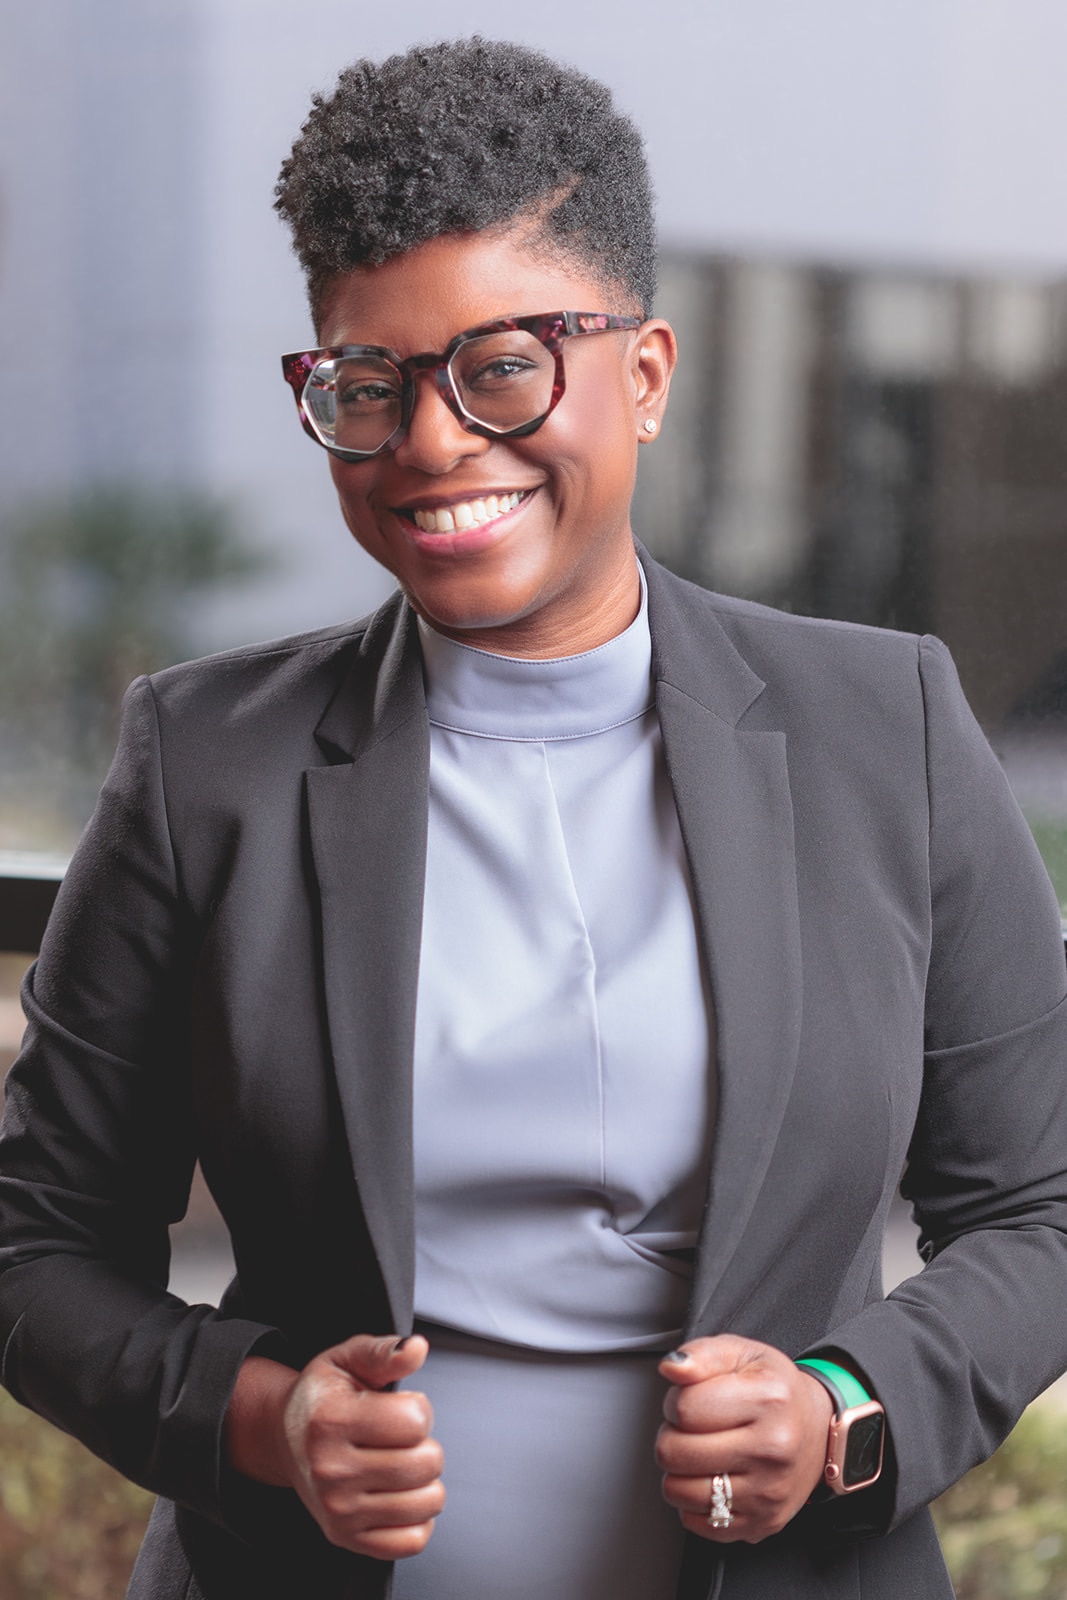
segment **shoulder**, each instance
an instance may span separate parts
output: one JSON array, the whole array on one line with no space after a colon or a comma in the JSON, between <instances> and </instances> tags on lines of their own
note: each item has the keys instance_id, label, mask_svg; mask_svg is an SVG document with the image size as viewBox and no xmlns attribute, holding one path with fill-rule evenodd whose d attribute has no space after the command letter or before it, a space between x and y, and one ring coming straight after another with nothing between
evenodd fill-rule
<instances>
[{"instance_id":1,"label":"shoulder","mask_svg":"<svg viewBox=\"0 0 1067 1600\"><path fill-rule=\"evenodd\" d=\"M800 615L700 588L646 559L651 625L661 676L710 704L715 702L718 684L737 678L742 664L746 679L745 705L796 711L815 701L827 712L856 708L856 701L922 710L923 675L928 658L952 671L947 649L937 640L894 630Z\"/></svg>"},{"instance_id":2,"label":"shoulder","mask_svg":"<svg viewBox=\"0 0 1067 1600\"><path fill-rule=\"evenodd\" d=\"M655 596L673 611L676 621L698 629L719 626L736 644L746 644L775 656L815 654L836 657L880 657L904 656L914 661L921 637L913 633L851 622L807 616L706 589L682 578L647 557L643 563Z\"/></svg>"},{"instance_id":3,"label":"shoulder","mask_svg":"<svg viewBox=\"0 0 1067 1600\"><path fill-rule=\"evenodd\" d=\"M397 593L373 614L313 631L251 644L166 668L139 682L140 691L154 703L161 723L190 726L203 733L215 725L232 731L246 727L277 732L288 723L306 730L313 727L341 688L357 692L361 681L372 687L407 609Z\"/></svg>"},{"instance_id":4,"label":"shoulder","mask_svg":"<svg viewBox=\"0 0 1067 1600\"><path fill-rule=\"evenodd\" d=\"M370 616L305 633L250 644L168 667L151 675L148 682L156 702L173 709L188 706L204 709L214 704L224 705L258 693L272 696L282 684L296 685L325 680L345 667L359 651L374 618Z\"/></svg>"},{"instance_id":5,"label":"shoulder","mask_svg":"<svg viewBox=\"0 0 1067 1600\"><path fill-rule=\"evenodd\" d=\"M329 729L338 723L355 738L379 717L383 683L390 679L409 633L410 612L398 593L370 616L306 633L252 644L170 667L137 681L127 690L120 747L134 759L160 761L168 791L195 797L209 772L211 793L252 791L260 784L329 760Z\"/></svg>"}]
</instances>

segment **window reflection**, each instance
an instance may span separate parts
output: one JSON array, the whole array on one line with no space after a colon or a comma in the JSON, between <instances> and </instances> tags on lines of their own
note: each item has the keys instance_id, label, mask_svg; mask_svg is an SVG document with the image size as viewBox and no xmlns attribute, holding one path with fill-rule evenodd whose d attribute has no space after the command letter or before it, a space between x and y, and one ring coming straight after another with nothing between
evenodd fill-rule
<instances>
[{"instance_id":1,"label":"window reflection","mask_svg":"<svg viewBox=\"0 0 1067 1600\"><path fill-rule=\"evenodd\" d=\"M750 260L669 256L664 265L661 309L678 327L683 357L668 423L655 450L643 451L634 525L655 553L698 582L799 612L938 634L951 646L970 702L999 752L1044 854L1067 916L1067 419L1067 287L1059 283L1000 281Z\"/></svg>"}]
</instances>

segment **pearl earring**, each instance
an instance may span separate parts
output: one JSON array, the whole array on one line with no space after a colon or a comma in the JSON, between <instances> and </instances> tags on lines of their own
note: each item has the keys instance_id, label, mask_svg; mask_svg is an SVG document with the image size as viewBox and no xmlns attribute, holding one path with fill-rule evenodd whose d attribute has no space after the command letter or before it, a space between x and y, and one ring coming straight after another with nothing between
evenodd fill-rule
<instances>
[{"instance_id":1,"label":"pearl earring","mask_svg":"<svg viewBox=\"0 0 1067 1600\"><path fill-rule=\"evenodd\" d=\"M654 418L647 418L644 423L644 429L649 435L653 434L657 431L658 423Z\"/></svg>"}]
</instances>

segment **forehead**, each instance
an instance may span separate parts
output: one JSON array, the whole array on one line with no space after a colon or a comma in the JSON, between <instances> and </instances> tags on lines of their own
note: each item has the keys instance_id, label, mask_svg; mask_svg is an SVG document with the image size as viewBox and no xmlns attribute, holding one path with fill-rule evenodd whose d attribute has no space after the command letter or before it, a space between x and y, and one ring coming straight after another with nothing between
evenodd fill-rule
<instances>
[{"instance_id":1,"label":"forehead","mask_svg":"<svg viewBox=\"0 0 1067 1600\"><path fill-rule=\"evenodd\" d=\"M360 268L336 280L328 294L319 335L324 346L348 343L384 344L403 356L441 349L461 330L499 317L542 313L567 309L589 311L627 311L622 293L613 294L589 272L560 258L553 261L509 237L475 234L441 236L377 267Z\"/></svg>"}]
</instances>

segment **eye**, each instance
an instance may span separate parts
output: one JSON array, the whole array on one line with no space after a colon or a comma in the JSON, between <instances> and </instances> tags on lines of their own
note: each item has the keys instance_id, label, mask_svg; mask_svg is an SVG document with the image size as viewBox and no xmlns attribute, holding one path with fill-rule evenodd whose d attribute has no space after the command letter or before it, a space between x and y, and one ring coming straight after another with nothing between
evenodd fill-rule
<instances>
[{"instance_id":1,"label":"eye","mask_svg":"<svg viewBox=\"0 0 1067 1600\"><path fill-rule=\"evenodd\" d=\"M515 354L499 356L478 364L470 375L469 381L476 384L483 381L506 380L532 370L532 363Z\"/></svg>"},{"instance_id":2,"label":"eye","mask_svg":"<svg viewBox=\"0 0 1067 1600\"><path fill-rule=\"evenodd\" d=\"M336 387L337 403L346 409L372 409L400 402L400 392L393 386L378 379L360 380L341 380Z\"/></svg>"},{"instance_id":3,"label":"eye","mask_svg":"<svg viewBox=\"0 0 1067 1600\"><path fill-rule=\"evenodd\" d=\"M463 385L470 391L483 393L520 383L538 370L534 363L514 354L504 354L474 363L462 376Z\"/></svg>"},{"instance_id":4,"label":"eye","mask_svg":"<svg viewBox=\"0 0 1067 1600\"><path fill-rule=\"evenodd\" d=\"M392 364L372 354L322 364L321 375L323 383L332 389L336 408L350 416L380 411L401 404L403 387L401 375Z\"/></svg>"}]
</instances>

